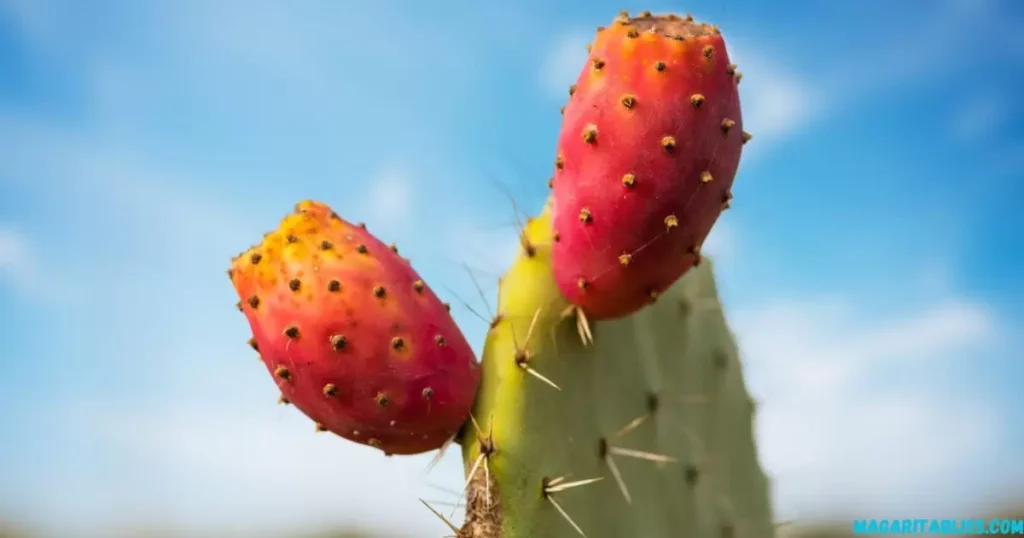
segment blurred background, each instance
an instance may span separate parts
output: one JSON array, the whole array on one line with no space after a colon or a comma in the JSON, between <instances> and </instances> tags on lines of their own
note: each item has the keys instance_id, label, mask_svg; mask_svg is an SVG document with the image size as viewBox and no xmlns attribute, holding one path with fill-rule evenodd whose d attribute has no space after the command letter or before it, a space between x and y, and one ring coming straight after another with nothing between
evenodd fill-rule
<instances>
[{"instance_id":1,"label":"blurred background","mask_svg":"<svg viewBox=\"0 0 1024 538\"><path fill-rule=\"evenodd\" d=\"M0 340L0 521L39 537L442 536L447 529L416 500L430 499L457 521L462 472L457 450L426 474L431 455L386 459L377 451L313 432L313 424L294 409L278 406L273 382L245 344L249 331L225 273L230 257L256 241L302 198L318 198L399 248L454 309L461 326L479 350L486 327L463 304L484 312L473 277L493 300L496 280L517 250L512 197L522 213L537 212L545 199L562 105L586 57L585 44L621 9L689 13L721 27L741 72L745 130L752 132L734 188L735 200L708 240L730 320L741 344L749 386L760 403L757 430L763 464L773 479L777 519L796 523L848 518L965 517L1004 509L1024 499L1022 352L1024 348L1024 213L1024 5L1012 0L806 1L710 0L656 4L597 1L450 2L210 0L144 1L0 0Z\"/></svg>"}]
</instances>

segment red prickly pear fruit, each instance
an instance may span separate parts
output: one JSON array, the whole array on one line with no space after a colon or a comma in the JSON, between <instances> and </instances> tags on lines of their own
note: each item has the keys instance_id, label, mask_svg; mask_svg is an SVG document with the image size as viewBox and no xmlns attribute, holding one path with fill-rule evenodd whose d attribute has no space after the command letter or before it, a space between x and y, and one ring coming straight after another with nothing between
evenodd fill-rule
<instances>
[{"instance_id":1,"label":"red prickly pear fruit","mask_svg":"<svg viewBox=\"0 0 1024 538\"><path fill-rule=\"evenodd\" d=\"M232 260L229 274L253 334L250 344L257 350L283 397L316 422L317 431L329 431L347 439L378 448L388 454L417 454L442 447L468 419L480 380L480 370L471 348L446 307L394 247L389 248L360 225L348 223L323 203L303 200L262 242Z\"/></svg>"},{"instance_id":2,"label":"red prickly pear fruit","mask_svg":"<svg viewBox=\"0 0 1024 538\"><path fill-rule=\"evenodd\" d=\"M744 140L735 66L731 65L723 38L717 28L673 15L652 16L646 12L636 19L622 14L610 27L599 29L587 63L571 91L558 141L552 197L553 244L552 267L560 292L592 319L610 319L628 315L644 307L700 260L700 248L722 211L727 207Z\"/></svg>"}]
</instances>

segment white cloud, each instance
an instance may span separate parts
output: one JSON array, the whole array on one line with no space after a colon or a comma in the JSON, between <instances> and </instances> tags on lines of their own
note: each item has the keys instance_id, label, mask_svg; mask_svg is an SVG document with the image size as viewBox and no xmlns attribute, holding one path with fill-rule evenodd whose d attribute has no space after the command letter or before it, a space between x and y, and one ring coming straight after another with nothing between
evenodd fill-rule
<instances>
[{"instance_id":1,"label":"white cloud","mask_svg":"<svg viewBox=\"0 0 1024 538\"><path fill-rule=\"evenodd\" d=\"M545 91L553 97L560 97L564 100L568 99L568 89L578 78L586 62L588 54L586 47L591 39L591 34L580 31L574 31L562 35L549 51L547 56L544 60L540 74L540 82Z\"/></svg>"},{"instance_id":2,"label":"white cloud","mask_svg":"<svg viewBox=\"0 0 1024 538\"><path fill-rule=\"evenodd\" d=\"M372 223L375 227L380 226L391 227L407 225L411 219L411 212L415 209L412 204L413 188L407 173L396 168L388 168L376 175L368 195L369 210L374 219Z\"/></svg>"},{"instance_id":3,"label":"white cloud","mask_svg":"<svg viewBox=\"0 0 1024 538\"><path fill-rule=\"evenodd\" d=\"M37 264L34 256L30 249L28 240L19 232L13 229L0 226L0 274L9 279L17 286L23 286L29 281Z\"/></svg>"},{"instance_id":4,"label":"white cloud","mask_svg":"<svg viewBox=\"0 0 1024 538\"><path fill-rule=\"evenodd\" d=\"M969 486L956 481L998 456L1002 418L988 403L967 391L951 395L935 384L942 379L944 361L958 356L979 360L972 352L983 348L997 332L992 314L980 305L952 300L936 302L903 316L875 313L865 324L851 302L841 300L787 304L736 312L733 323L745 354L745 367L752 392L760 403L757 425L762 460L774 479L778 519L802 518L829 512L845 515L918 513L970 499Z\"/></svg>"},{"instance_id":5,"label":"white cloud","mask_svg":"<svg viewBox=\"0 0 1024 538\"><path fill-rule=\"evenodd\" d=\"M63 306L68 306L78 299L80 290L68 285L63 275L56 274L40 260L39 256L28 236L16 228L0 224L0 285L8 285L18 293L35 300L50 302L59 301Z\"/></svg>"},{"instance_id":6,"label":"white cloud","mask_svg":"<svg viewBox=\"0 0 1024 538\"><path fill-rule=\"evenodd\" d=\"M461 488L462 470L459 447L453 447L428 476L425 471L436 453L410 457L386 457L378 451L328 434L315 434L310 420L292 407L273 405L269 400L244 411L224 409L185 409L176 411L91 409L72 415L72 427L109 447L132 455L116 476L107 477L107 484L93 484L100 499L128 480L134 491L133 496L149 513L117 516L119 520L96 523L123 525L140 516L140 524L155 525L170 514L189 513L188 520L176 522L196 529L256 533L260 536L295 534L296 530L314 531L342 523L387 532L389 536L416 538L433 529L440 536L446 528L418 502L418 498L458 501L458 496L436 491L438 486L455 493Z\"/></svg>"},{"instance_id":7,"label":"white cloud","mask_svg":"<svg viewBox=\"0 0 1024 538\"><path fill-rule=\"evenodd\" d=\"M750 44L735 45L731 39L728 44L730 60L737 65L743 76L740 86L744 130L753 133L760 145L783 137L806 125L820 109L823 103L813 83L796 74L791 67L750 52L759 48Z\"/></svg>"},{"instance_id":8,"label":"white cloud","mask_svg":"<svg viewBox=\"0 0 1024 538\"><path fill-rule=\"evenodd\" d=\"M735 226L723 215L715 224L707 238L703 244L702 251L715 259L716 267L728 263L731 257L735 255L738 247L739 239L737 236Z\"/></svg>"}]
</instances>

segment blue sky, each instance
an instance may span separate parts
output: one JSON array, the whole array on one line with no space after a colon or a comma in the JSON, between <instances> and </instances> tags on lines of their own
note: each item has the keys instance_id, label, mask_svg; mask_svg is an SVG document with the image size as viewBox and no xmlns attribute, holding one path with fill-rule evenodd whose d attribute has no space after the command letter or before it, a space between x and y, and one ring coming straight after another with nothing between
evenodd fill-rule
<instances>
[{"instance_id":1,"label":"blue sky","mask_svg":"<svg viewBox=\"0 0 1024 538\"><path fill-rule=\"evenodd\" d=\"M621 9L686 12L721 26L741 72L745 127L753 136L736 181L733 207L709 239L729 315L742 345L750 386L762 405L757 427L763 462L773 478L780 520L843 512L864 517L958 517L1024 481L1024 462L1012 452L1024 443L1020 360L1024 346L1024 260L1021 253L1024 143L1024 51L1024 8L1011 1L765 2L726 0L657 5L592 1L493 3L333 2L209 1L149 2L0 0L0 313L0 375L7 382L0 394L0 514L13 514L69 536L97 535L154 522L183 528L273 529L357 521L403 536L444 529L415 499L454 500L461 473L455 453L425 478L428 456L385 460L375 451L314 433L308 419L276 404L273 383L245 345L247 330L225 272L229 257L255 241L301 198L320 198L403 250L435 288L453 299L460 324L478 347L485 328L454 296L485 310L461 264L469 264L488 294L516 249L508 191L526 213L542 206L566 89L583 65L588 38Z\"/></svg>"}]
</instances>

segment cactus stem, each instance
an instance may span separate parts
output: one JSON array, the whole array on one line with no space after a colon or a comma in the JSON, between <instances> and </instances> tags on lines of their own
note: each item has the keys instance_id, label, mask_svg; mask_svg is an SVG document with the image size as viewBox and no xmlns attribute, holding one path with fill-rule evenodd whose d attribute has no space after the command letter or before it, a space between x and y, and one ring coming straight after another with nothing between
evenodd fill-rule
<instances>
[{"instance_id":1,"label":"cactus stem","mask_svg":"<svg viewBox=\"0 0 1024 538\"><path fill-rule=\"evenodd\" d=\"M442 514L434 508L426 501L422 499L419 499L421 503L425 506L437 517L451 530L456 533L456 535L460 533L460 530L450 521Z\"/></svg>"}]
</instances>

